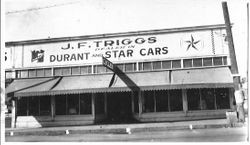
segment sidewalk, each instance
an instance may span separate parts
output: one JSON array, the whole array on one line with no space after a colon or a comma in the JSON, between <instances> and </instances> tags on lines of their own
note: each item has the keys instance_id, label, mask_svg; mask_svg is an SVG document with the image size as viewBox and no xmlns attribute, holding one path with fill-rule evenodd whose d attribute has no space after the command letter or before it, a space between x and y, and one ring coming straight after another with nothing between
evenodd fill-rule
<instances>
[{"instance_id":1,"label":"sidewalk","mask_svg":"<svg viewBox=\"0 0 250 145\"><path fill-rule=\"evenodd\" d=\"M19 128L9 128L5 129L5 134L6 136L10 136L12 131L14 136L25 136L29 135L44 136L48 136L65 135L66 133L73 134L100 134L109 133L118 134L129 133L125 131L128 127L131 133L150 131L164 131L173 130L194 129L219 128L223 128L230 127L230 126L227 121L227 119L214 119L212 120L203 120L189 121L175 122L153 123L147 123L125 124L109 124L99 125L77 126L70 126L58 127L36 128L27 128L23 129ZM246 120L245 124L241 123L237 123L232 127L241 127L246 126L246 125L248 121Z\"/></svg>"}]
</instances>

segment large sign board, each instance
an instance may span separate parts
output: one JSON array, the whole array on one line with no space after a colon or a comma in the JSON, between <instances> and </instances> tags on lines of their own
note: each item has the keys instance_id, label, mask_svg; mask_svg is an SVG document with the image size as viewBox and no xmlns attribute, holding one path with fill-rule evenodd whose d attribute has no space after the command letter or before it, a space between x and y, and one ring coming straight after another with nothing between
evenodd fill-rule
<instances>
[{"instance_id":1,"label":"large sign board","mask_svg":"<svg viewBox=\"0 0 250 145\"><path fill-rule=\"evenodd\" d=\"M102 56L115 63L130 61L142 61L147 60L168 59L184 57L215 55L219 55L228 54L228 48L226 38L226 33L224 29L218 29L214 30L195 31L172 33L149 35L118 37L74 41L69 41L54 43L28 45L24 45L23 48L18 47L18 48L13 47L14 51L14 58L20 58L18 55L22 54L22 59L13 59L13 63L14 67L28 67L64 65L82 65L102 63Z\"/></svg>"}]
</instances>

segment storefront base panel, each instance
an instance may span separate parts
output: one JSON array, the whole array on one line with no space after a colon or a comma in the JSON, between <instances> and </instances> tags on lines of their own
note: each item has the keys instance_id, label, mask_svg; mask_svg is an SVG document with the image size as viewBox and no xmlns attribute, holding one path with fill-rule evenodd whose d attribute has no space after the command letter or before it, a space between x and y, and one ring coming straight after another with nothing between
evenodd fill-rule
<instances>
[{"instance_id":1,"label":"storefront base panel","mask_svg":"<svg viewBox=\"0 0 250 145\"><path fill-rule=\"evenodd\" d=\"M79 116L71 115L69 116L65 115L61 116L56 116L53 121L50 116L18 116L16 122L16 128L32 128L45 127L62 126L81 125L85 125L94 124L94 117L91 115L83 115Z\"/></svg>"},{"instance_id":2,"label":"storefront base panel","mask_svg":"<svg viewBox=\"0 0 250 145\"><path fill-rule=\"evenodd\" d=\"M172 121L183 121L192 120L209 119L219 119L226 118L226 111L230 111L228 110L208 110L204 111L190 111L186 113L184 112L170 112L172 113L167 112L151 113L142 113L139 118L139 115L134 115L134 118L141 122L155 122Z\"/></svg>"}]
</instances>

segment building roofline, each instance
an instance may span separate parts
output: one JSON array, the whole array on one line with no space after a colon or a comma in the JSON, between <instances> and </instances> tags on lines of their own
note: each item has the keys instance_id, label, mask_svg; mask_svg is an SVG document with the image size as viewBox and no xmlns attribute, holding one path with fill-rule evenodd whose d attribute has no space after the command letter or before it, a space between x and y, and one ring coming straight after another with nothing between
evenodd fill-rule
<instances>
[{"instance_id":1,"label":"building roofline","mask_svg":"<svg viewBox=\"0 0 250 145\"><path fill-rule=\"evenodd\" d=\"M226 25L224 24L218 24L214 25L205 25L201 26L185 27L178 28L162 29L149 30L139 31L135 31L116 33L109 33L105 34L89 35L81 36L63 37L54 38L40 39L29 40L17 41L10 41L5 43L5 46L8 47L20 45L29 45L36 44L51 43L67 41L87 40L90 39L98 39L105 38L120 37L133 36L138 35L136 36L144 35L161 34L168 33L185 32L197 30L202 30L217 29L226 28Z\"/></svg>"}]
</instances>

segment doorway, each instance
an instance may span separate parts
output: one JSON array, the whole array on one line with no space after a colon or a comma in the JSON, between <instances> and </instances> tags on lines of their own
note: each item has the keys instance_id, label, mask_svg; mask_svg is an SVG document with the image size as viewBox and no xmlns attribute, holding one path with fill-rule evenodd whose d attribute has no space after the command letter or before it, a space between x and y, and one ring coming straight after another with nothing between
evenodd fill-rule
<instances>
[{"instance_id":1,"label":"doorway","mask_svg":"<svg viewBox=\"0 0 250 145\"><path fill-rule=\"evenodd\" d=\"M133 121L132 112L132 99L131 92L115 92L113 93L107 93L107 122L110 123L128 123Z\"/></svg>"}]
</instances>

